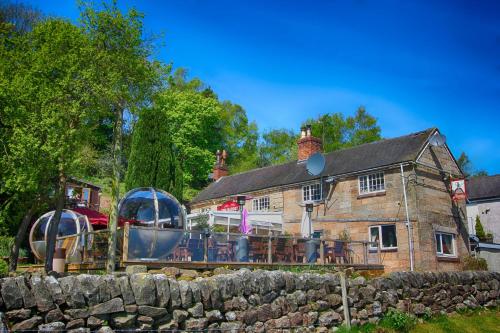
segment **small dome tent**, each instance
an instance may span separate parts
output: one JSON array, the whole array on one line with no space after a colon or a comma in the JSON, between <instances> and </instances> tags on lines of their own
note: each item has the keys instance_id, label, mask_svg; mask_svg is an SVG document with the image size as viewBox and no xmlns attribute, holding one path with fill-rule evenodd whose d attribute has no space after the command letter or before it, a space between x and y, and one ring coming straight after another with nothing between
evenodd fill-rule
<instances>
[{"instance_id":1,"label":"small dome tent","mask_svg":"<svg viewBox=\"0 0 500 333\"><path fill-rule=\"evenodd\" d=\"M66 257L68 261L80 261L85 242L88 242L87 247L90 248L92 240L93 239L89 236L82 233L94 231L86 216L73 211L64 209L62 212L58 228L56 247L66 249ZM51 211L41 216L32 226L29 236L29 241L31 249L36 258L41 261L45 260L47 239L50 224L52 221L55 211ZM77 237L69 237L67 236L78 235Z\"/></svg>"}]
</instances>

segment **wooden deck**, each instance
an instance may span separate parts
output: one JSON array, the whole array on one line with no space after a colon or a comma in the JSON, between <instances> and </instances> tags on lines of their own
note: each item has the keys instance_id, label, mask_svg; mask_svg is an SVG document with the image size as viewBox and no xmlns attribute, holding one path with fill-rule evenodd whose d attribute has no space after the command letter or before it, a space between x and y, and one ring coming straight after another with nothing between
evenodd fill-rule
<instances>
[{"instance_id":1,"label":"wooden deck","mask_svg":"<svg viewBox=\"0 0 500 333\"><path fill-rule=\"evenodd\" d=\"M259 268L272 270L273 269L300 267L310 267L326 269L343 269L352 267L355 271L383 271L385 266L376 264L311 264L305 263L301 264L295 263L259 263L249 262L245 263L239 262L190 262L182 261L160 262L129 261L119 263L117 269L121 271L127 266L132 265L145 265L150 269L160 269L164 267L175 267L184 269L205 270L211 270L220 267L224 267L232 269L246 268L250 268L254 269ZM105 270L105 262L100 263L74 264L67 264L66 268L67 272L75 272L100 271ZM19 265L17 270L22 272L43 270L44 264L38 265Z\"/></svg>"}]
</instances>

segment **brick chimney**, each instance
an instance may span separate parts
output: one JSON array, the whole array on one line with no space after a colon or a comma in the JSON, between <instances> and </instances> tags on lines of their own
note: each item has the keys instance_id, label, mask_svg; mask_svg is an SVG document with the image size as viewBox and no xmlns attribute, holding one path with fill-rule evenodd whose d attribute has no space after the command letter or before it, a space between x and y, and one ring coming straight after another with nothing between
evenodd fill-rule
<instances>
[{"instance_id":1,"label":"brick chimney","mask_svg":"<svg viewBox=\"0 0 500 333\"><path fill-rule=\"evenodd\" d=\"M298 142L298 160L301 161L307 160L311 155L317 152L322 152L322 140L318 138L312 136L311 131L311 125L307 125L301 128L301 136Z\"/></svg>"},{"instance_id":2,"label":"brick chimney","mask_svg":"<svg viewBox=\"0 0 500 333\"><path fill-rule=\"evenodd\" d=\"M216 161L214 165L212 178L215 182L216 181L222 177L227 176L228 174L228 170L226 164L227 154L225 150L222 150L222 154L220 150L217 150L216 155Z\"/></svg>"}]
</instances>

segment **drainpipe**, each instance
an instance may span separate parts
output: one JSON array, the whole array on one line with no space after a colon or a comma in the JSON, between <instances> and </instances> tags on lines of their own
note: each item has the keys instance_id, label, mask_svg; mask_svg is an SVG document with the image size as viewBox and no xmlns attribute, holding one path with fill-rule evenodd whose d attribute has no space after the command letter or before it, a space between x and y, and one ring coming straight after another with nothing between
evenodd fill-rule
<instances>
[{"instance_id":1,"label":"drainpipe","mask_svg":"<svg viewBox=\"0 0 500 333\"><path fill-rule=\"evenodd\" d=\"M414 255L413 243L412 232L412 225L409 217L409 213L407 200L406 189L405 179L403 169L403 164L400 164L401 176L403 188L404 199L406 214L406 223L408 234L409 247L410 269L412 271L414 271L414 263L413 259Z\"/></svg>"}]
</instances>

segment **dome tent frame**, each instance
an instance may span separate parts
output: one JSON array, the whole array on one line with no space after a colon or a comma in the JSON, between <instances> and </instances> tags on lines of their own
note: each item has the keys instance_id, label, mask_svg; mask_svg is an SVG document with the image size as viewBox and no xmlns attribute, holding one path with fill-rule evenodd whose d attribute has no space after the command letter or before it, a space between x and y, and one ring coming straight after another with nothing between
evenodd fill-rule
<instances>
[{"instance_id":1,"label":"dome tent frame","mask_svg":"<svg viewBox=\"0 0 500 333\"><path fill-rule=\"evenodd\" d=\"M140 188L135 188L127 192L122 198L119 203L118 208L118 213L119 219L122 218L121 213L122 208L124 203L134 194L138 192L151 192L152 196L154 211L154 217L152 225L156 228L160 228L161 222L159 214L160 210L158 202L158 192L165 196L169 199L173 201L178 208L179 220L182 228L174 228L185 230L186 228L186 224L187 216L184 209L178 200L174 196L167 192L163 190L150 187L138 187Z\"/></svg>"},{"instance_id":2,"label":"dome tent frame","mask_svg":"<svg viewBox=\"0 0 500 333\"><path fill-rule=\"evenodd\" d=\"M31 250L37 259L43 261L45 260L45 255L40 254L40 247L35 246L35 242L44 242L44 253L46 250L47 239L51 223L55 214L55 211L49 211L38 218L31 228L29 235L29 242ZM66 253L66 259L74 257L78 249L82 236L82 232L91 232L94 230L86 215L80 214L69 209L62 209L61 220L65 214L69 214L76 227L76 233L56 237L56 242L69 237L76 237L77 239L72 246L71 250ZM40 223L46 218L48 218L43 235L43 240L34 241L34 234ZM87 230L82 230L80 222L80 219L83 219ZM89 239L91 243L93 239Z\"/></svg>"}]
</instances>

